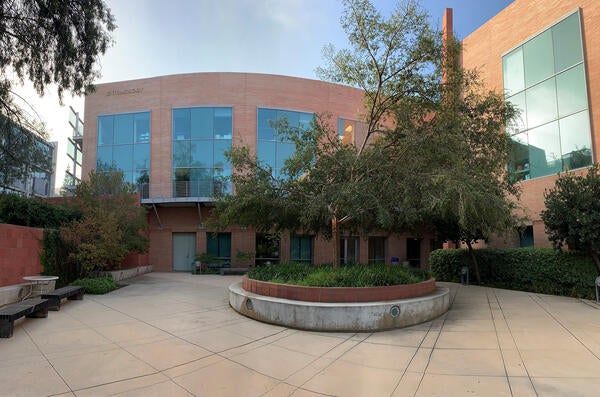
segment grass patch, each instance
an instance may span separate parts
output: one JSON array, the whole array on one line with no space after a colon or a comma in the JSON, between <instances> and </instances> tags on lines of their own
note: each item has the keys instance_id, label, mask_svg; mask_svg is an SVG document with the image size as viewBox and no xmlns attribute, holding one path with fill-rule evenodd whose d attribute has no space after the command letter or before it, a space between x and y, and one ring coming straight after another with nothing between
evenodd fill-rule
<instances>
[{"instance_id":1,"label":"grass patch","mask_svg":"<svg viewBox=\"0 0 600 397\"><path fill-rule=\"evenodd\" d=\"M430 279L432 275L427 271L383 264L355 265L348 265L334 268L330 265L322 265L318 266L296 263L287 263L283 264L256 267L248 272L248 277L255 280L270 282L303 286L328 287L365 287L386 286L417 283Z\"/></svg>"},{"instance_id":2,"label":"grass patch","mask_svg":"<svg viewBox=\"0 0 600 397\"><path fill-rule=\"evenodd\" d=\"M98 278L88 278L78 279L72 282L71 285L81 286L84 287L85 294L97 294L95 295L105 294L119 288L119 285L110 277L102 277Z\"/></svg>"}]
</instances>

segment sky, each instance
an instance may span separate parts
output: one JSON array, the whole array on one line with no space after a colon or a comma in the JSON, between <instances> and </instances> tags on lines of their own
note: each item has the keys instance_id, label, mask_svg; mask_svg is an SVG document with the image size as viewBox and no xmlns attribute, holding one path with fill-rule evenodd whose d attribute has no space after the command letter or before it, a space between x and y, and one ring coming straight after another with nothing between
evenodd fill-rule
<instances>
[{"instance_id":1,"label":"sky","mask_svg":"<svg viewBox=\"0 0 600 397\"><path fill-rule=\"evenodd\" d=\"M113 33L114 44L100 59L99 65L102 76L96 83L102 83L173 74L196 72L243 72L277 74L316 79L315 68L325 65L321 53L324 46L332 43L338 50L347 46L345 35L340 25L342 6L338 0L105 0L116 19L117 28ZM421 4L429 13L432 26L441 28L444 8L453 8L455 37L463 39L514 0L420 0ZM51 140L59 141L57 176L62 177L65 166L66 137L71 134L67 124L69 104L83 116L84 99L65 95L63 106L59 105L55 90L49 89L42 99L33 92L29 84L14 90L27 100L46 123ZM389 14L397 4L397 0L373 0L374 5L384 16Z\"/></svg>"}]
</instances>

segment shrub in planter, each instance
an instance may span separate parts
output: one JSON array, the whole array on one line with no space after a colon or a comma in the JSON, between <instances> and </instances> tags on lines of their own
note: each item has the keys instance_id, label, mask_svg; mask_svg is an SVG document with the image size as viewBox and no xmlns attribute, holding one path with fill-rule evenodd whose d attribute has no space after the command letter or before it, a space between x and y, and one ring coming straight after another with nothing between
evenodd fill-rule
<instances>
[{"instance_id":1,"label":"shrub in planter","mask_svg":"<svg viewBox=\"0 0 600 397\"><path fill-rule=\"evenodd\" d=\"M365 264L348 265L335 268L329 265L316 266L299 263L287 263L274 265L257 267L248 272L248 277L257 280L271 282L304 286L327 287L366 287L385 286L416 283L424 281L431 277L430 272L382 264Z\"/></svg>"},{"instance_id":2,"label":"shrub in planter","mask_svg":"<svg viewBox=\"0 0 600 397\"><path fill-rule=\"evenodd\" d=\"M85 288L84 289L86 294L105 294L114 290L118 289L119 287L116 283L112 277L100 277L98 278L85 278L76 280L71 283L71 285L81 286Z\"/></svg>"}]
</instances>

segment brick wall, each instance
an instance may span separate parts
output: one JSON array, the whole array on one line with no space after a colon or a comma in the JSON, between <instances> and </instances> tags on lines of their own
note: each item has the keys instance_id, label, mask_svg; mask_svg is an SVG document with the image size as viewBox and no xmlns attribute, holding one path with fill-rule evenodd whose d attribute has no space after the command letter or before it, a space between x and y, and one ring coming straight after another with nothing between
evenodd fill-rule
<instances>
[{"instance_id":1,"label":"brick wall","mask_svg":"<svg viewBox=\"0 0 600 397\"><path fill-rule=\"evenodd\" d=\"M43 236L43 229L6 224L0 224L0 287L23 283L23 276L39 275L43 269L40 262L41 244Z\"/></svg>"}]
</instances>

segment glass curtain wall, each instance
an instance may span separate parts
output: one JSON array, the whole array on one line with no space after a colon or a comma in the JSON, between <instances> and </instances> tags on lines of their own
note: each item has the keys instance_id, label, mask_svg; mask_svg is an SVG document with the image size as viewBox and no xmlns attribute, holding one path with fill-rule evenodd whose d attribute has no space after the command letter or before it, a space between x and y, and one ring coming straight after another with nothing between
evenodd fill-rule
<instances>
[{"instance_id":1,"label":"glass curtain wall","mask_svg":"<svg viewBox=\"0 0 600 397\"><path fill-rule=\"evenodd\" d=\"M232 107L194 107L192 108L180 108L172 110L173 122L172 130L173 134L173 197L210 197L216 194L231 193L231 185L225 178L231 176L231 165L226 159L224 153L231 149L232 139Z\"/></svg>"},{"instance_id":2,"label":"glass curtain wall","mask_svg":"<svg viewBox=\"0 0 600 397\"><path fill-rule=\"evenodd\" d=\"M592 165L591 135L581 30L580 12L575 12L503 56L503 80L506 99L520 109L520 118L507 128L512 138L508 167L514 174L518 180L525 180Z\"/></svg>"},{"instance_id":3,"label":"glass curtain wall","mask_svg":"<svg viewBox=\"0 0 600 397\"><path fill-rule=\"evenodd\" d=\"M312 113L301 112L285 110L262 108L258 108L257 137L257 156L259 160L271 167L274 176L279 176L286 160L294 154L295 150L295 144L277 131L277 122L285 119L289 128L297 128L304 129L309 127L313 117Z\"/></svg>"},{"instance_id":4,"label":"glass curtain wall","mask_svg":"<svg viewBox=\"0 0 600 397\"><path fill-rule=\"evenodd\" d=\"M138 185L149 182L150 168L150 112L140 112L123 114L98 116L97 171L107 171L111 169L117 169L123 171L126 182Z\"/></svg>"}]
</instances>

